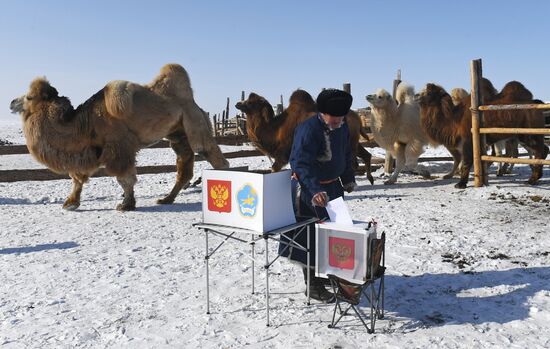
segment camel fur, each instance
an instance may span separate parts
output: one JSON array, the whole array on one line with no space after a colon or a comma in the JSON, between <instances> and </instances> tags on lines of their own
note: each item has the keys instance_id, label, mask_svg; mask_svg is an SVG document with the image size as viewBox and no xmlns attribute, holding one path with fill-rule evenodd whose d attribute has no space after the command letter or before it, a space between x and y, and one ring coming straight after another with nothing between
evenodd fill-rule
<instances>
[{"instance_id":1,"label":"camel fur","mask_svg":"<svg viewBox=\"0 0 550 349\"><path fill-rule=\"evenodd\" d=\"M424 129L433 142L440 143L447 147L455 159L455 166L463 159L460 175L460 181L454 186L461 189L466 187L473 159L473 152L471 128L471 103L468 99L464 99L464 103L457 105L453 104L451 96L440 86L431 83L417 96L421 109L421 121ZM523 128L544 128L544 119L541 112L537 110L505 110L503 111L487 111L483 112L484 120L484 127ZM499 94L488 79L483 78L480 83L482 104L524 104L533 103L533 95L520 82L512 81L506 84ZM525 148L531 150L537 159L545 159L548 153L548 149L544 143L543 135L519 135L518 140ZM542 176L542 165L534 165L532 169L532 174L528 181L529 184L536 184ZM510 137L510 135L500 134L486 134L487 145Z\"/></svg>"},{"instance_id":2,"label":"camel fur","mask_svg":"<svg viewBox=\"0 0 550 349\"><path fill-rule=\"evenodd\" d=\"M428 170L418 163L418 158L424 151L424 147L429 144L429 140L421 128L420 121L419 106L414 100L414 90L413 86L401 82L398 87L396 93L397 102L385 89L378 89L375 94L366 96L367 101L371 104L371 129L375 140L379 146L389 152L396 161L395 169L389 179L384 182L384 184L392 184L396 182L401 171L405 168L416 171L425 178L430 178L430 174Z\"/></svg>"},{"instance_id":3,"label":"camel fur","mask_svg":"<svg viewBox=\"0 0 550 349\"><path fill-rule=\"evenodd\" d=\"M176 182L171 192L157 203L172 203L181 189L188 184L193 175L194 152L203 154L214 168L227 168L228 163L213 138L206 113L195 104L187 72L178 64L169 64L162 67L160 73L150 84L142 85L126 81L112 81L77 108L73 108L69 99L59 95L56 89L44 78L38 78L33 81L27 94L12 101L11 106L12 112L21 114L24 134L30 153L39 161L55 172L69 174L73 181L73 189L63 206L66 210L79 208L82 185L103 165L107 173L116 177L124 192L124 199L116 208L122 210L135 210L134 186L136 182L136 152L166 137L177 156L177 171Z\"/></svg>"},{"instance_id":4,"label":"camel fur","mask_svg":"<svg viewBox=\"0 0 550 349\"><path fill-rule=\"evenodd\" d=\"M494 156L502 156L505 154L510 157L517 158L519 154L518 153L518 142L517 137L513 137L508 139L499 141L494 143L491 147L493 157ZM471 98L469 93L465 89L461 88L453 88L450 93L454 105L458 105L462 103L467 103L463 100ZM502 176L505 174L511 174L514 164L498 162L497 165L497 176ZM494 88L488 87L491 89L487 92L491 96L495 96L498 92ZM489 163L487 166L490 167Z\"/></svg>"},{"instance_id":5,"label":"camel fur","mask_svg":"<svg viewBox=\"0 0 550 349\"><path fill-rule=\"evenodd\" d=\"M272 167L273 172L279 171L288 163L293 141L294 132L298 124L317 113L316 103L308 92L298 89L291 94L288 107L279 115L275 115L272 105L264 98L255 93L250 93L248 100L236 103L236 108L245 113L247 118L246 124L248 137L258 149L267 156L274 159ZM359 115L351 110L346 116L346 121L348 125L350 134L350 142L355 170L358 166L357 157L362 158L366 166L368 179L372 184L374 180L371 173L371 154L359 144L360 135L368 139L367 131L362 128Z\"/></svg>"}]
</instances>

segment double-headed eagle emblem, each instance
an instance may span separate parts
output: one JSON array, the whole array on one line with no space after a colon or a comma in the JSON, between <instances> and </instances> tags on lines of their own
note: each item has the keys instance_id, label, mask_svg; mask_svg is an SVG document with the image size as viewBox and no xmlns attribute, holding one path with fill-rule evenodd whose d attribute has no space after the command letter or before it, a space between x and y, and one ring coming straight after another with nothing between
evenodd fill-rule
<instances>
[{"instance_id":1,"label":"double-headed eagle emblem","mask_svg":"<svg viewBox=\"0 0 550 349\"><path fill-rule=\"evenodd\" d=\"M219 208L221 208L227 205L227 201L229 198L229 191L227 187L228 186L221 185L217 184L219 185L213 185L210 190L210 195L212 199L215 206Z\"/></svg>"}]
</instances>

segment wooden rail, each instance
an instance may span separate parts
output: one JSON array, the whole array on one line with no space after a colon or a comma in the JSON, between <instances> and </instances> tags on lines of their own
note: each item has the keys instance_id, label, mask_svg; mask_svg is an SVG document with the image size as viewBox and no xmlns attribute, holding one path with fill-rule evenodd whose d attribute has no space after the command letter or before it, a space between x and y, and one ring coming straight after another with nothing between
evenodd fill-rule
<instances>
[{"instance_id":1,"label":"wooden rail","mask_svg":"<svg viewBox=\"0 0 550 349\"><path fill-rule=\"evenodd\" d=\"M550 110L550 104L512 104L504 105L506 104L502 105L482 105L478 107L478 110L483 111L488 111L509 110L516 110L535 109Z\"/></svg>"},{"instance_id":2,"label":"wooden rail","mask_svg":"<svg viewBox=\"0 0 550 349\"><path fill-rule=\"evenodd\" d=\"M69 179L69 176L65 174L58 174L53 172L48 169L27 169L21 170L4 170L0 171L0 182L32 181L36 180L41 181L46 180ZM136 168L138 174L156 174L176 171L176 165L157 165L155 166L141 166ZM245 157L260 156L264 154L256 150L242 150L240 151L224 153L224 155L227 159ZM91 177L101 177L108 176L103 168L101 168ZM200 155L195 155L195 161L205 161L204 157Z\"/></svg>"},{"instance_id":3,"label":"wooden rail","mask_svg":"<svg viewBox=\"0 0 550 349\"><path fill-rule=\"evenodd\" d=\"M215 138L217 144L222 145L242 145L250 141L246 135L226 135L224 136L219 136ZM13 155L30 154L26 145L6 145L4 146L0 146L0 155ZM163 140L143 149L164 148L170 148L169 141Z\"/></svg>"},{"instance_id":4,"label":"wooden rail","mask_svg":"<svg viewBox=\"0 0 550 349\"><path fill-rule=\"evenodd\" d=\"M550 160L536 159L523 159L517 158L503 157L491 156L483 155L482 157L481 155L481 160L489 162L501 162L519 164L542 165L550 165Z\"/></svg>"},{"instance_id":5,"label":"wooden rail","mask_svg":"<svg viewBox=\"0 0 550 349\"><path fill-rule=\"evenodd\" d=\"M550 134L550 128L480 128L478 133L485 134L522 134L539 135Z\"/></svg>"}]
</instances>

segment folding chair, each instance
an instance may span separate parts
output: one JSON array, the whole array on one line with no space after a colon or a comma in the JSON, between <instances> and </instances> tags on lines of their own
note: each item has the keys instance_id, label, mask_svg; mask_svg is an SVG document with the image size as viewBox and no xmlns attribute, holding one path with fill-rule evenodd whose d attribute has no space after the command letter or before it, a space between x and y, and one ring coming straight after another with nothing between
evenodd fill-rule
<instances>
[{"instance_id":1,"label":"folding chair","mask_svg":"<svg viewBox=\"0 0 550 349\"><path fill-rule=\"evenodd\" d=\"M373 333L376 320L384 318L384 285L385 263L385 233L382 233L380 239L370 239L368 248L367 265L367 271L363 284L355 284L332 274L327 275L332 287L336 299L331 324L327 327L334 328L351 307L366 328L368 333ZM370 328L363 318L364 314L357 309L360 303L362 298L366 299L370 309ZM346 303L349 305L343 312L341 304ZM335 321L337 309L340 314L339 318Z\"/></svg>"}]
</instances>

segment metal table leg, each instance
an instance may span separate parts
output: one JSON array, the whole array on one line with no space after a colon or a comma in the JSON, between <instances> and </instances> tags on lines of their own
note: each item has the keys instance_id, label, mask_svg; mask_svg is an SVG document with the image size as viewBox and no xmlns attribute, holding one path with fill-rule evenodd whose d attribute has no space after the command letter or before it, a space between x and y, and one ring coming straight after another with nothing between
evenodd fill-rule
<instances>
[{"instance_id":1,"label":"metal table leg","mask_svg":"<svg viewBox=\"0 0 550 349\"><path fill-rule=\"evenodd\" d=\"M205 241L206 249L205 254L206 274L206 290L207 310L207 314L210 314L209 290L209 255L208 234L208 229L205 229Z\"/></svg>"},{"instance_id":2,"label":"metal table leg","mask_svg":"<svg viewBox=\"0 0 550 349\"><path fill-rule=\"evenodd\" d=\"M266 288L266 317L267 321L266 326L270 326L269 315L269 296L270 298L269 291L269 270L268 243L268 239L267 235L264 235L265 245L265 263L264 270L265 268Z\"/></svg>"},{"instance_id":3,"label":"metal table leg","mask_svg":"<svg viewBox=\"0 0 550 349\"><path fill-rule=\"evenodd\" d=\"M307 250L306 254L307 260L307 279L306 283L307 293L307 303L308 307L311 303L310 302L310 283L311 279L310 270L310 225L307 225L306 231L307 237Z\"/></svg>"},{"instance_id":4,"label":"metal table leg","mask_svg":"<svg viewBox=\"0 0 550 349\"><path fill-rule=\"evenodd\" d=\"M251 248L252 266L252 294L256 293L255 292L255 259L254 261L255 255L255 249L254 234L251 234L252 241L251 242Z\"/></svg>"}]
</instances>

